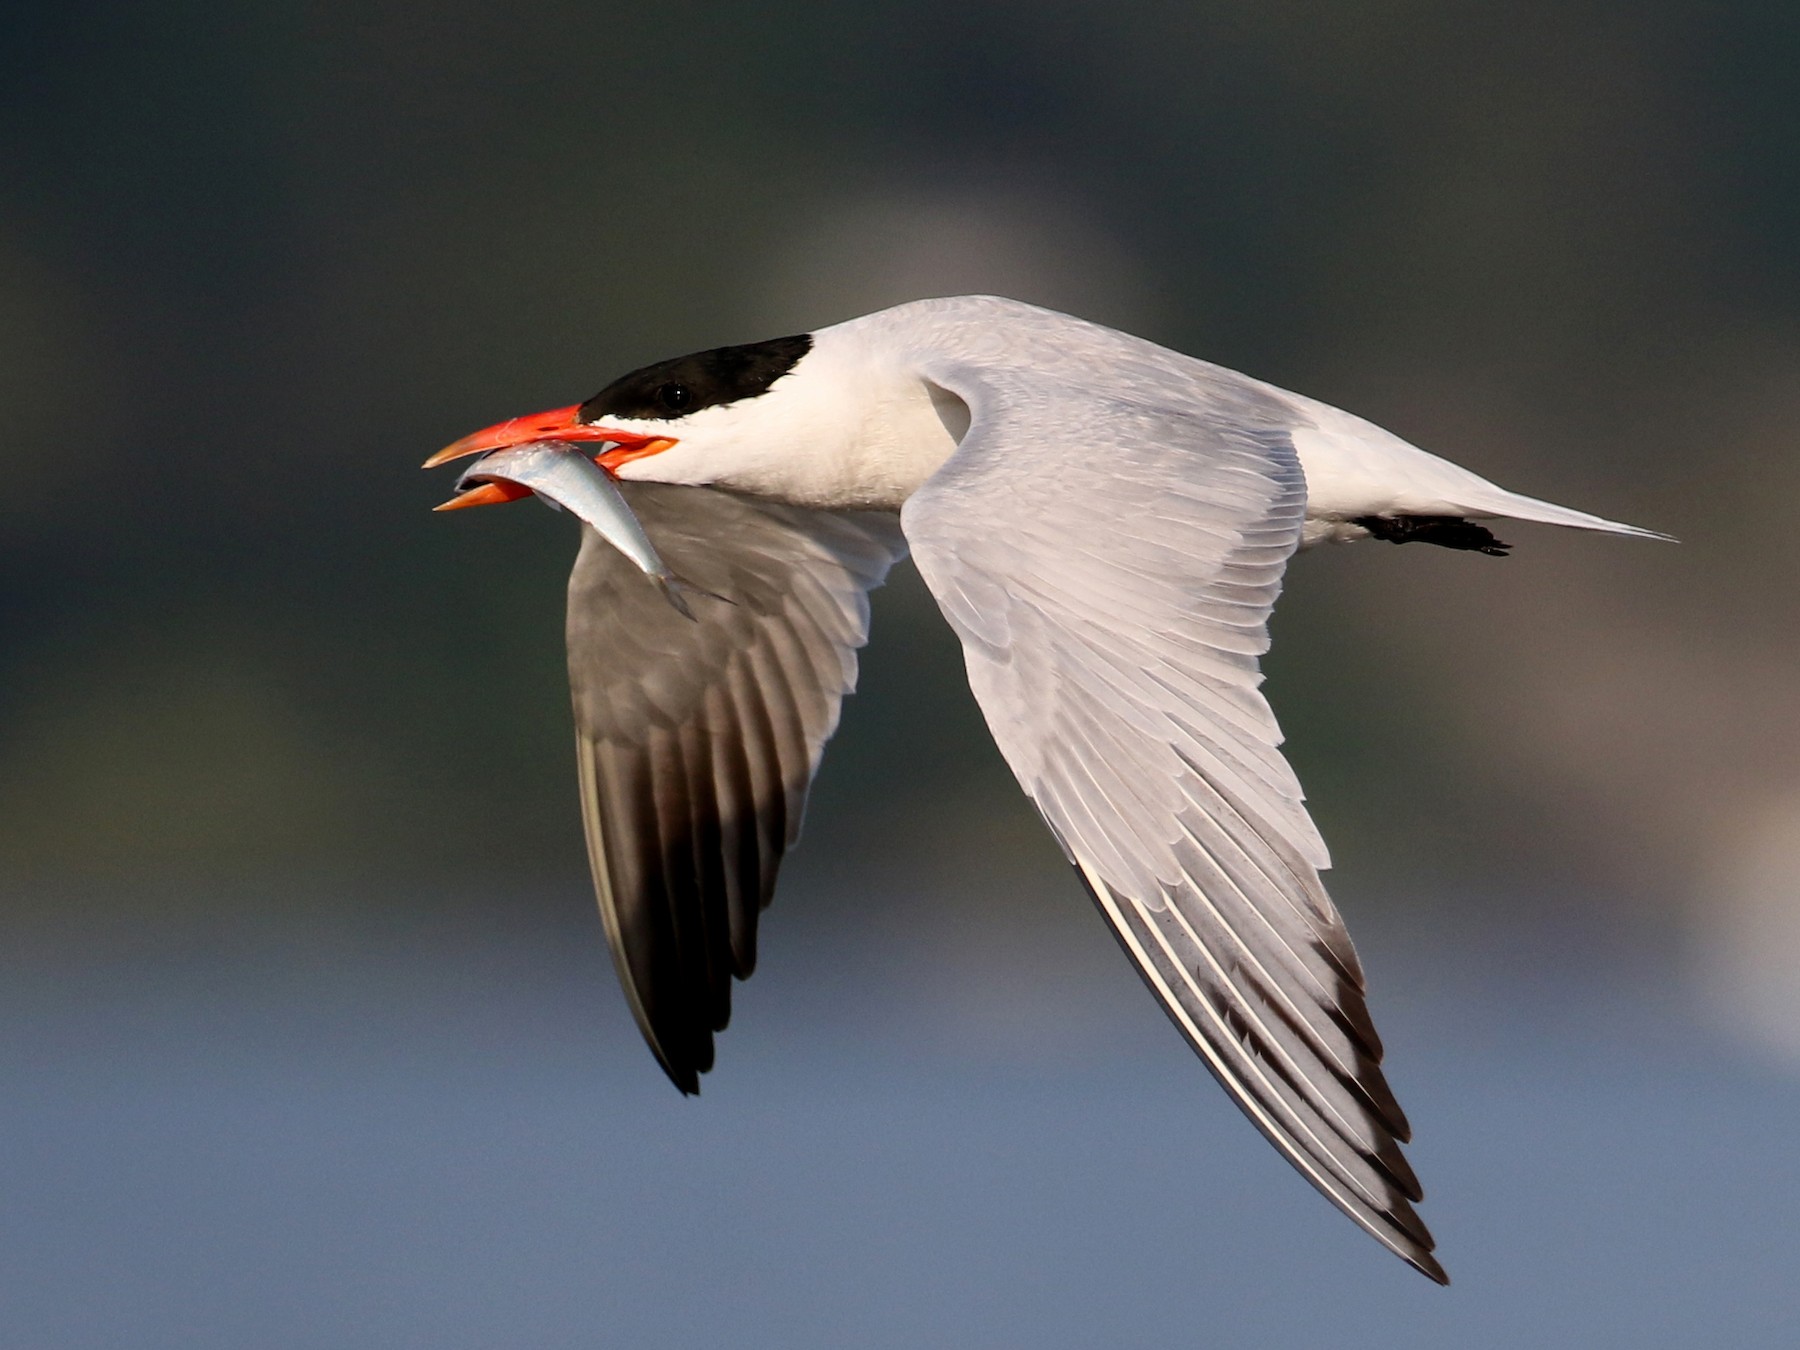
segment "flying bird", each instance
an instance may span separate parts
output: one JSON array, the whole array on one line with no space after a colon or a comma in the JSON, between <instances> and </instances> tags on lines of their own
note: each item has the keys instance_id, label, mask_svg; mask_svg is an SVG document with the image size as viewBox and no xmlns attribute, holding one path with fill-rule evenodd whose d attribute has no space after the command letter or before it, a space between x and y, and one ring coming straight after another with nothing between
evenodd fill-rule
<instances>
[{"instance_id":1,"label":"flying bird","mask_svg":"<svg viewBox=\"0 0 1800 1350\"><path fill-rule=\"evenodd\" d=\"M1448 1282L1414 1206L1423 1192L1401 1149L1411 1129L1385 1078L1358 957L1318 874L1330 864L1260 687L1269 615L1296 548L1370 538L1503 555L1508 548L1482 523L1502 517L1640 537L1661 535L1506 491L1351 414L1121 332L1012 300L975 296L917 301L804 334L694 353L626 374L583 403L498 424L446 447L426 467L480 454L447 507L545 496L585 522L568 592L567 639L587 846L604 926L623 989L652 1052L683 1093L696 1092L730 1012L730 984L753 971L758 925L868 634L868 594L908 552L964 648L969 683L1001 752L1152 992L1245 1115L1314 1186L1372 1236L1433 1280Z\"/></svg>"}]
</instances>

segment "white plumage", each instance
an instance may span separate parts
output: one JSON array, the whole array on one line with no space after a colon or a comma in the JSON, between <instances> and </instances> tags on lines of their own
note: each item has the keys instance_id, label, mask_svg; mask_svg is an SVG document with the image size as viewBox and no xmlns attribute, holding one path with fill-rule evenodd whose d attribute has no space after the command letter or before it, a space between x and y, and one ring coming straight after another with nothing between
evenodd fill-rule
<instances>
[{"instance_id":1,"label":"white plumage","mask_svg":"<svg viewBox=\"0 0 1800 1350\"><path fill-rule=\"evenodd\" d=\"M678 577L704 591L689 622L590 528L571 579L568 636L588 843L608 935L626 994L653 1049L678 1086L693 1092L729 1014L729 981L754 965L756 915L772 896L779 857L796 839L806 791L867 637L867 592L908 549L964 647L969 680L999 747L1159 1001L1250 1119L1313 1184L1374 1237L1434 1279L1445 1279L1414 1206L1421 1190L1400 1149L1410 1129L1384 1078L1356 954L1317 873L1329 863L1259 686L1269 618L1288 558L1300 545L1369 536L1504 548L1469 520L1508 517L1636 536L1649 532L1511 493L1347 413L1115 331L1013 301L966 296L908 304L794 339L709 353L636 372L581 407L571 436L661 447L609 461L649 536ZM517 442L483 432L451 449L458 454Z\"/></svg>"}]
</instances>

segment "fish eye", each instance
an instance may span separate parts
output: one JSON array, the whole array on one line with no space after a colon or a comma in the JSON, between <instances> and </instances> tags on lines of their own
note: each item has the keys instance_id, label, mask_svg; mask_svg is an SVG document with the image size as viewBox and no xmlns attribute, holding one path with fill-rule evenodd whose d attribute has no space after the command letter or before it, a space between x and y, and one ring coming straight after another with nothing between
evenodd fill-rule
<instances>
[{"instance_id":1,"label":"fish eye","mask_svg":"<svg viewBox=\"0 0 1800 1350\"><path fill-rule=\"evenodd\" d=\"M686 385L676 382L662 384L656 391L655 398L662 407L672 411L680 411L689 407L693 400L692 392Z\"/></svg>"}]
</instances>

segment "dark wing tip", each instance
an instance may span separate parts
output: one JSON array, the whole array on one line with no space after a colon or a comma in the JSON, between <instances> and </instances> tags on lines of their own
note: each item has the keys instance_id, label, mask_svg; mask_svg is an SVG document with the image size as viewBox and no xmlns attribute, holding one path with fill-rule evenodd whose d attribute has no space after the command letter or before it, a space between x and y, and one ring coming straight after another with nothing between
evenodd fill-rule
<instances>
[{"instance_id":1,"label":"dark wing tip","mask_svg":"<svg viewBox=\"0 0 1800 1350\"><path fill-rule=\"evenodd\" d=\"M700 1032L700 1044L686 1044L686 1053L671 1053L671 1046L682 1044L669 1035L671 1028L659 1028L652 1019L640 1014L637 1020L647 1046L667 1077L684 1096L698 1096L700 1091L700 1075L709 1070L713 1063L713 1045L711 1036Z\"/></svg>"},{"instance_id":2,"label":"dark wing tip","mask_svg":"<svg viewBox=\"0 0 1800 1350\"><path fill-rule=\"evenodd\" d=\"M1355 1209L1346 1209L1344 1213L1396 1255L1428 1278L1441 1285L1449 1285L1450 1278L1435 1256L1436 1241L1411 1204L1404 1198L1390 1197L1386 1204L1364 1208L1360 1213Z\"/></svg>"},{"instance_id":3,"label":"dark wing tip","mask_svg":"<svg viewBox=\"0 0 1800 1350\"><path fill-rule=\"evenodd\" d=\"M1404 1257L1411 1266L1440 1286L1449 1286L1452 1281L1443 1267L1430 1252L1418 1252Z\"/></svg>"}]
</instances>

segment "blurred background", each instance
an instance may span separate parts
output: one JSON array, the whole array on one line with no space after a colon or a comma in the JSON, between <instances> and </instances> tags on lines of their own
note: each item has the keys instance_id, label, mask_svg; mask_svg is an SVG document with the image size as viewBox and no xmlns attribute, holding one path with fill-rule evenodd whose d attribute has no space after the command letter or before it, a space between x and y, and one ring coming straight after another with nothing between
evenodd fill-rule
<instances>
[{"instance_id":1,"label":"blurred background","mask_svg":"<svg viewBox=\"0 0 1800 1350\"><path fill-rule=\"evenodd\" d=\"M1167 0L794 3L19 4L0 44L0 466L0 1327L20 1347L1168 1345L1790 1345L1800 1311L1800 714L1800 541L1800 9L1784 3ZM1329 879L1361 948L1452 1289L1435 1290L1334 1215L1242 1122L1149 1001L1007 776L967 695L954 642L908 568L877 598L874 640L705 1097L680 1101L643 1050L613 983L580 852L559 628L571 525L536 509L433 517L449 483L415 468L438 445L505 416L580 400L624 370L679 352L807 329L919 295L989 290L1087 315L1346 407L1519 490L1679 535L1678 547L1514 527L1512 559L1370 545L1300 557L1277 615L1268 687L1338 868Z\"/></svg>"}]
</instances>

